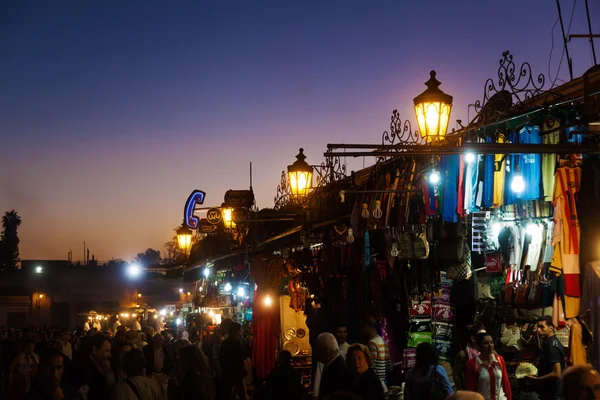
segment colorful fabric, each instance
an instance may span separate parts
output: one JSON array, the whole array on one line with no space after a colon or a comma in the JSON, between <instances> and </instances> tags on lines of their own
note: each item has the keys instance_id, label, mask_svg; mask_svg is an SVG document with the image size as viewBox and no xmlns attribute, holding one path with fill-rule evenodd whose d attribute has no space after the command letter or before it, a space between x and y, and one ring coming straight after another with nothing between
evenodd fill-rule
<instances>
[{"instance_id":1,"label":"colorful fabric","mask_svg":"<svg viewBox=\"0 0 600 400\"><path fill-rule=\"evenodd\" d=\"M494 157L495 168L494 175L493 198L493 207L499 207L504 205L505 175L506 174L505 155L503 154L495 154ZM505 143L507 140L503 134L499 134L497 139L497 143Z\"/></svg>"},{"instance_id":2,"label":"colorful fabric","mask_svg":"<svg viewBox=\"0 0 600 400\"><path fill-rule=\"evenodd\" d=\"M557 161L557 154L542 154L542 174L543 194L545 201L551 201L554 193L554 184L555 182L554 177ZM543 131L555 130L547 134L542 134L542 144L559 144L560 132L557 128L560 126L560 121L555 120L549 124L544 122Z\"/></svg>"},{"instance_id":3,"label":"colorful fabric","mask_svg":"<svg viewBox=\"0 0 600 400\"><path fill-rule=\"evenodd\" d=\"M553 199L553 204L559 211L559 217L562 221L563 244L562 249L565 254L579 254L580 231L576 205L578 194L580 190L581 170L579 167L572 168L564 166L558 169L555 174L555 183ZM557 203L558 199L562 199L562 203L558 203L561 207L557 207ZM555 214L555 223L558 218Z\"/></svg>"},{"instance_id":4,"label":"colorful fabric","mask_svg":"<svg viewBox=\"0 0 600 400\"><path fill-rule=\"evenodd\" d=\"M520 161L520 168L525 184L525 188L518 196L519 199L524 200L535 200L540 198L541 168L541 154L522 154ZM537 126L526 126L519 131L519 142L523 144L541 144L540 128Z\"/></svg>"},{"instance_id":5,"label":"colorful fabric","mask_svg":"<svg viewBox=\"0 0 600 400\"><path fill-rule=\"evenodd\" d=\"M391 371L392 364L391 361L388 348L386 344L381 336L378 335L369 340L368 345L369 350L374 360L372 368L375 373L380 380L385 380L388 371Z\"/></svg>"},{"instance_id":6,"label":"colorful fabric","mask_svg":"<svg viewBox=\"0 0 600 400\"><path fill-rule=\"evenodd\" d=\"M458 206L458 184L460 165L460 155L446 155L441 157L440 164L440 168L442 176L443 193L442 196L442 220L449 222L458 222L458 216L456 211Z\"/></svg>"}]
</instances>

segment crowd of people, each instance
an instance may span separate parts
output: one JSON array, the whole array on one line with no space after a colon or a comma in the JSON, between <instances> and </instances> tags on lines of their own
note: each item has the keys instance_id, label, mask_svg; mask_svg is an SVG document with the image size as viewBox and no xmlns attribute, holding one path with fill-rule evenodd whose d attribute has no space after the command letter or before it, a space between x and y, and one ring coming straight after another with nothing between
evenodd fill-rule
<instances>
[{"instance_id":1,"label":"crowd of people","mask_svg":"<svg viewBox=\"0 0 600 400\"><path fill-rule=\"evenodd\" d=\"M109 329L101 331L91 325L87 331L80 330L28 329L20 331L0 329L1 392L0 399L105 400L174 400L197 399L222 400L247 399L248 351L242 337L243 330L240 324L226 319L212 335L201 340L190 339L187 330L154 332L153 328L130 329L115 323L115 332ZM417 345L415 366L405 372L403 396L406 400L480 399L491 400L513 400L513 393L504 358L496 352L494 339L482 325L472 325L468 344L458 355L451 369L441 364L436 349L429 342ZM393 370L387 345L377 331L376 319L370 318L364 325L366 344L349 344L347 327L343 325L336 326L332 333L320 333L313 354L316 361L312 392L315 400L353 399L358 400L383 400L388 392L387 382ZM544 340L536 373L521 373L519 384L539 400L581 400L600 399L600 375L589 364L566 368L565 349L556 337L551 318L541 317L537 324L537 333ZM300 372L294 367L291 353L284 350L279 355L276 366L266 380L263 395L266 400L285 399L298 400L305 399L309 393L303 386Z\"/></svg>"},{"instance_id":2,"label":"crowd of people","mask_svg":"<svg viewBox=\"0 0 600 400\"><path fill-rule=\"evenodd\" d=\"M177 331L165 330L156 333L151 327L132 326L130 330L116 321L114 325L115 331L108 329L102 331L88 323L76 331L48 329L0 330L0 360L2 365L0 399L105 400L183 400L187 399L214 400L246 399L245 377L248 353L242 339L242 324L225 319L219 329L203 341L190 339L188 332L182 327Z\"/></svg>"}]
</instances>

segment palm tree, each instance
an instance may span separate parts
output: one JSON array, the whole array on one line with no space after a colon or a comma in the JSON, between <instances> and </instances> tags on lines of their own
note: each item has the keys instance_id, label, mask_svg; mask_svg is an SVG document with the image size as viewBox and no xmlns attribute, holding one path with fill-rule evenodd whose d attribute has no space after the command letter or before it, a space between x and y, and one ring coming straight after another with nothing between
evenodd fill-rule
<instances>
[{"instance_id":1,"label":"palm tree","mask_svg":"<svg viewBox=\"0 0 600 400\"><path fill-rule=\"evenodd\" d=\"M19 249L18 251L19 240L17 231L22 222L21 218L14 209L6 212L2 218L2 223L3 229L1 237L0 256L0 270L16 270L19 259Z\"/></svg>"}]
</instances>

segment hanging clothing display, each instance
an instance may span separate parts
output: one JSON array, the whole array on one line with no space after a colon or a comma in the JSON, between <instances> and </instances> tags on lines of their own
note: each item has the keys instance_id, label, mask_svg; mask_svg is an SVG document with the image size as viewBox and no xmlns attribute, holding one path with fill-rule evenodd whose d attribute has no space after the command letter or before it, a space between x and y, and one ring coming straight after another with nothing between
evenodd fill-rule
<instances>
[{"instance_id":1,"label":"hanging clothing display","mask_svg":"<svg viewBox=\"0 0 600 400\"><path fill-rule=\"evenodd\" d=\"M542 174L543 196L545 201L552 201L554 190L554 177L557 161L557 154L542 154ZM542 144L558 144L560 139L560 132L558 128L560 125L560 121L556 120L552 120L548 121L545 121L542 131ZM544 131L552 131L549 133L544 133Z\"/></svg>"},{"instance_id":2,"label":"hanging clothing display","mask_svg":"<svg viewBox=\"0 0 600 400\"><path fill-rule=\"evenodd\" d=\"M494 154L494 171L493 178L494 176L493 195L493 207L501 207L504 203L505 177L506 170L505 159L505 155L501 154ZM507 140L503 134L499 134L496 141L498 143L505 143Z\"/></svg>"},{"instance_id":3,"label":"hanging clothing display","mask_svg":"<svg viewBox=\"0 0 600 400\"><path fill-rule=\"evenodd\" d=\"M443 179L442 219L449 222L458 222L458 216L456 211L458 206L458 182L460 166L460 155L447 155L441 157L440 165L440 169Z\"/></svg>"},{"instance_id":4,"label":"hanging clothing display","mask_svg":"<svg viewBox=\"0 0 600 400\"><path fill-rule=\"evenodd\" d=\"M600 304L597 300L600 296L600 261L593 261L586 264L584 270L584 275L581 300L581 306L580 313L582 314L589 310L590 312L585 320L588 326L594 334L600 331ZM596 370L600 370L600 343L595 342L592 351L592 358L593 364Z\"/></svg>"},{"instance_id":5,"label":"hanging clothing display","mask_svg":"<svg viewBox=\"0 0 600 400\"><path fill-rule=\"evenodd\" d=\"M519 199L524 200L537 200L540 196L541 172L541 154L522 154L520 161L520 170L526 184L524 189L518 196ZM537 126L526 126L519 131L519 143L526 144L541 144L540 128Z\"/></svg>"}]
</instances>

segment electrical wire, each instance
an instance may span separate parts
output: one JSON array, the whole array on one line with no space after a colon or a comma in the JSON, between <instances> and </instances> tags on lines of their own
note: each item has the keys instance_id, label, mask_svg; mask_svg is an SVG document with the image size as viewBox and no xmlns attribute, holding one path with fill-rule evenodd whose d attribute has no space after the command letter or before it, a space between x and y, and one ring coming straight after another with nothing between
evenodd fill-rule
<instances>
[{"instance_id":1,"label":"electrical wire","mask_svg":"<svg viewBox=\"0 0 600 400\"><path fill-rule=\"evenodd\" d=\"M560 72L561 66L565 56L567 43L564 43L564 46L560 61L558 67L555 79L553 80L553 84L552 88L555 87L555 82L558 80L562 82L562 83L566 83L566 82L558 77ZM567 37L569 36L572 23L576 6L578 0L574 0L572 11L572 12L567 30L566 38ZM566 61L569 63L572 61L568 60ZM552 43L553 41L553 36L552 38ZM550 76L549 78L552 80ZM555 25L553 26L556 26L556 22Z\"/></svg>"}]
</instances>

